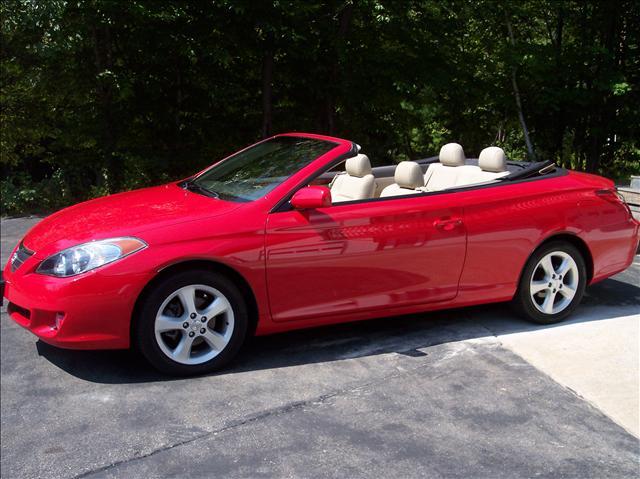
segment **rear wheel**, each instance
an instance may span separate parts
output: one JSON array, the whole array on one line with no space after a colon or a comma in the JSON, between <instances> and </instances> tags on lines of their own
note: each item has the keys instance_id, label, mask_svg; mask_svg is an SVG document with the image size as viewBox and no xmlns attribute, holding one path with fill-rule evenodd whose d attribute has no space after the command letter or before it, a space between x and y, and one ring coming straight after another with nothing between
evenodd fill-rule
<instances>
[{"instance_id":1,"label":"rear wheel","mask_svg":"<svg viewBox=\"0 0 640 479\"><path fill-rule=\"evenodd\" d=\"M233 282L224 276L207 271L188 271L169 276L157 284L142 302L134 333L137 346L149 362L162 372L178 375L190 375L207 373L223 366L236 355L245 338L248 321L246 306L241 294Z\"/></svg>"},{"instance_id":2,"label":"rear wheel","mask_svg":"<svg viewBox=\"0 0 640 479\"><path fill-rule=\"evenodd\" d=\"M566 242L554 241L542 246L534 253L525 267L514 302L518 311L527 319L540 324L551 324L562 320L572 313L581 301L586 285L587 276L585 261L578 249Z\"/></svg>"}]
</instances>

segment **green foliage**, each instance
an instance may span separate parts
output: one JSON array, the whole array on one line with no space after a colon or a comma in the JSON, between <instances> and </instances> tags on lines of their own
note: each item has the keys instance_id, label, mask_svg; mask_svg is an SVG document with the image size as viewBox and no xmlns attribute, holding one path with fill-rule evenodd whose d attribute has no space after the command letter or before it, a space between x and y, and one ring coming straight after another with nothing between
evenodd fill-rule
<instances>
[{"instance_id":1,"label":"green foliage","mask_svg":"<svg viewBox=\"0 0 640 479\"><path fill-rule=\"evenodd\" d=\"M3 177L0 181L0 194L2 198L0 215L28 212L45 212L61 208L69 204L72 200L61 170L57 170L49 177L35 183L28 173L22 172L7 177Z\"/></svg>"},{"instance_id":2,"label":"green foliage","mask_svg":"<svg viewBox=\"0 0 640 479\"><path fill-rule=\"evenodd\" d=\"M471 157L490 144L501 145L512 159L527 159L524 134L515 97L514 80L517 85L524 119L538 159L551 159L565 166L621 178L640 173L639 132L640 4L634 0L588 1L550 0L503 1L341 0L322 2L296 0L191 2L131 0L42 1L4 0L1 10L0 164L3 214L52 210L83 199L187 176L242 146L273 133L294 130L334 134L358 141L375 163L431 156L446 142L459 141Z\"/></svg>"}]
</instances>

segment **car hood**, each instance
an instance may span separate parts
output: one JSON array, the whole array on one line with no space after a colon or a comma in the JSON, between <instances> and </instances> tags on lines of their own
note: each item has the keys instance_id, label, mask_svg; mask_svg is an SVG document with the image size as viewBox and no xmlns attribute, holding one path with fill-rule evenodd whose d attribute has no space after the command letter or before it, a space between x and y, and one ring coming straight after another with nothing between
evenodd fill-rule
<instances>
[{"instance_id":1,"label":"car hood","mask_svg":"<svg viewBox=\"0 0 640 479\"><path fill-rule=\"evenodd\" d=\"M43 258L60 250L88 241L125 236L138 236L146 231L179 223L223 215L239 208L242 204L209 197L185 190L174 183L161 186L148 188L107 196L84 202L62 210L46 218L31 229L24 238L24 246L35 252L36 256Z\"/></svg>"}]
</instances>

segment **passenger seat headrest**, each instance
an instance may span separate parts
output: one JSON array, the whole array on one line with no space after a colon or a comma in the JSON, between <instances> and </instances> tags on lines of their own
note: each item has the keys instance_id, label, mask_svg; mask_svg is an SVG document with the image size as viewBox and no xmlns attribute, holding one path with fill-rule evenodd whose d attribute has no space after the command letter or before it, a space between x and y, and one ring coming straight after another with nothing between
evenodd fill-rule
<instances>
[{"instance_id":1,"label":"passenger seat headrest","mask_svg":"<svg viewBox=\"0 0 640 479\"><path fill-rule=\"evenodd\" d=\"M484 171L489 172L494 172L498 173L507 171L506 157L504 152L500 147L491 146L482 150L479 156L478 163L479 167Z\"/></svg>"},{"instance_id":2,"label":"passenger seat headrest","mask_svg":"<svg viewBox=\"0 0 640 479\"><path fill-rule=\"evenodd\" d=\"M446 166L464 166L466 158L463 149L461 145L456 143L448 143L441 147L439 155L439 159L440 163Z\"/></svg>"},{"instance_id":3,"label":"passenger seat headrest","mask_svg":"<svg viewBox=\"0 0 640 479\"><path fill-rule=\"evenodd\" d=\"M369 158L363 154L357 154L357 155L346 160L345 168L347 173L351 176L358 177L363 177L372 173L372 170Z\"/></svg>"},{"instance_id":4,"label":"passenger seat headrest","mask_svg":"<svg viewBox=\"0 0 640 479\"><path fill-rule=\"evenodd\" d=\"M402 161L397 166L395 170L394 180L397 185L402 188L413 189L424 186L424 180L422 170L418 163L410 161Z\"/></svg>"}]
</instances>

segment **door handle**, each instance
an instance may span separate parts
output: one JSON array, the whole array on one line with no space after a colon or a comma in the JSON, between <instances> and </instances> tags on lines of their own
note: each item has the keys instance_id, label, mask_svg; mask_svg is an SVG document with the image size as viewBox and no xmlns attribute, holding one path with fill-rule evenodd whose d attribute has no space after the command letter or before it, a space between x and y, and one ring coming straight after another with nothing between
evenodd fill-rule
<instances>
[{"instance_id":1,"label":"door handle","mask_svg":"<svg viewBox=\"0 0 640 479\"><path fill-rule=\"evenodd\" d=\"M438 229L445 231L451 231L463 224L462 220L458 218L454 219L448 219L436 220L433 225Z\"/></svg>"}]
</instances>

